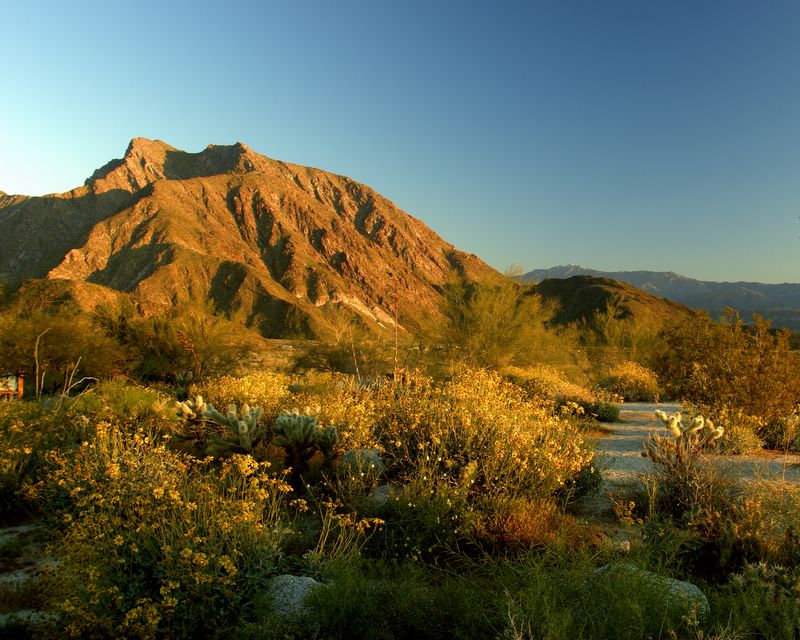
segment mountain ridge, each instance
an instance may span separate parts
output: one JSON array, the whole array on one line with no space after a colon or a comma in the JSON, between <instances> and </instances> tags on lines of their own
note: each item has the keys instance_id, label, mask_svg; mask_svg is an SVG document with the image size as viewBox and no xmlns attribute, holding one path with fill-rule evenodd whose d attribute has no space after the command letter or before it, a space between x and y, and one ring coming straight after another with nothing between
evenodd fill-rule
<instances>
[{"instance_id":1,"label":"mountain ridge","mask_svg":"<svg viewBox=\"0 0 800 640\"><path fill-rule=\"evenodd\" d=\"M243 144L209 146L197 153L186 153L162 141L134 137L121 159L112 160L95 171L83 185L65 193L38 197L0 196L0 242L0 277L8 281L39 279L100 285L132 296L143 310L152 312L198 298L212 303L217 311L242 316L243 322L271 338L292 334L317 336L336 331L345 322L391 326L395 321L406 330L440 315L440 288L452 276L460 273L476 280L496 280L502 276L475 256L460 251L376 191L345 176L274 160L256 153Z\"/></svg>"},{"instance_id":2,"label":"mountain ridge","mask_svg":"<svg viewBox=\"0 0 800 640\"><path fill-rule=\"evenodd\" d=\"M691 307L707 311L713 315L720 315L729 307L739 311L748 320L753 312L773 321L776 326L784 326L796 331L800 329L800 284L792 283L771 284L745 281L729 282L701 281L673 272L659 272L642 270L606 272L575 265L562 265L546 269L533 270L520 276L521 282L534 283L551 278L561 279L581 275L615 279L630 284L651 294L673 300Z\"/></svg>"}]
</instances>

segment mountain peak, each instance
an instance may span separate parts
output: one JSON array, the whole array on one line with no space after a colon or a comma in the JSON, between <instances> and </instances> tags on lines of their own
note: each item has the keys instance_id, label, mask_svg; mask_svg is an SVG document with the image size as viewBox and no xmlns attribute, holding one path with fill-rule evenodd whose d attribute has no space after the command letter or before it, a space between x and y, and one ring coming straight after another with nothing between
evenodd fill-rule
<instances>
[{"instance_id":1,"label":"mountain peak","mask_svg":"<svg viewBox=\"0 0 800 640\"><path fill-rule=\"evenodd\" d=\"M143 309L154 313L189 300L209 301L221 312L235 311L266 336L304 335L317 336L334 335L343 321L376 330L395 324L407 328L436 322L440 315L441 286L455 274L493 281L501 276L477 258L462 253L372 189L343 176L266 158L239 142L229 145L209 145L196 153L184 152L156 139L133 138L123 156L96 171L84 187L68 194L22 201L0 196L0 272L24 277L79 281L128 295Z\"/></svg>"},{"instance_id":2,"label":"mountain peak","mask_svg":"<svg viewBox=\"0 0 800 640\"><path fill-rule=\"evenodd\" d=\"M160 140L153 140L142 137L135 137L130 141L125 154L125 158L132 157L140 157L148 155L152 155L157 156L162 155L168 150L174 151L175 148Z\"/></svg>"},{"instance_id":3,"label":"mountain peak","mask_svg":"<svg viewBox=\"0 0 800 640\"><path fill-rule=\"evenodd\" d=\"M96 171L85 183L97 194L116 189L135 192L161 179L183 180L228 173L246 173L252 171L268 169L272 161L254 152L242 142L231 145L209 145L200 153L187 153L159 140L153 140L142 137L135 137L130 142L123 158L113 160Z\"/></svg>"}]
</instances>

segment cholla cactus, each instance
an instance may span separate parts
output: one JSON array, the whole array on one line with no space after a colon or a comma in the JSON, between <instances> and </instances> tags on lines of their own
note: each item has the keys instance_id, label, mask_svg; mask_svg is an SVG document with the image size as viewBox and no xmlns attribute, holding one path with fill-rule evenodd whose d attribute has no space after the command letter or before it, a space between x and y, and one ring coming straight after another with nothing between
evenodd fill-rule
<instances>
[{"instance_id":1,"label":"cholla cactus","mask_svg":"<svg viewBox=\"0 0 800 640\"><path fill-rule=\"evenodd\" d=\"M221 426L227 427L229 432L225 434L212 436L211 441L205 451L210 455L219 457L227 456L237 453L252 453L254 447L267 436L266 426L257 424L264 410L260 407L250 407L245 404L242 408L241 418L238 413L236 405L232 404L228 407L226 415L223 415L211 405L206 405L205 418Z\"/></svg>"},{"instance_id":2,"label":"cholla cactus","mask_svg":"<svg viewBox=\"0 0 800 640\"><path fill-rule=\"evenodd\" d=\"M318 424L316 416L307 411L303 412L297 410L281 414L276 420L272 430L275 436L274 444L288 450L297 451L304 451L310 449L317 449L327 455L331 453L338 442L338 431L333 425L322 429Z\"/></svg>"},{"instance_id":3,"label":"cholla cactus","mask_svg":"<svg viewBox=\"0 0 800 640\"><path fill-rule=\"evenodd\" d=\"M293 484L298 487L300 480L300 476L308 470L310 461L317 451L322 452L326 459L330 459L338 442L338 431L333 425L322 429L318 424L316 416L307 411L303 412L296 410L292 412L281 414L276 420L272 429L274 436L273 444L286 450L287 463L292 469Z\"/></svg>"},{"instance_id":4,"label":"cholla cactus","mask_svg":"<svg viewBox=\"0 0 800 640\"><path fill-rule=\"evenodd\" d=\"M655 414L667 428L673 437L669 438L658 435L653 436L644 446L643 456L649 457L655 462L663 464L672 463L674 459L680 460L687 457L690 453L704 446L715 444L724 434L724 427L716 427L711 420L705 418L701 415L695 416L687 427L682 424L683 416L679 411L671 416L660 410L656 410Z\"/></svg>"},{"instance_id":5,"label":"cholla cactus","mask_svg":"<svg viewBox=\"0 0 800 640\"><path fill-rule=\"evenodd\" d=\"M178 402L176 406L178 417L193 422L198 422L204 420L208 405L204 401L201 395L197 395L195 398L186 400L182 402Z\"/></svg>"}]
</instances>

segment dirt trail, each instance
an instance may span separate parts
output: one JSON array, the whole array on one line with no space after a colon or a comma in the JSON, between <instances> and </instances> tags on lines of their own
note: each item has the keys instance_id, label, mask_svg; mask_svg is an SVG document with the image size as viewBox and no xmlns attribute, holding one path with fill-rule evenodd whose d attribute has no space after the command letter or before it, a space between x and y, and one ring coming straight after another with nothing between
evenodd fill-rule
<instances>
[{"instance_id":1,"label":"dirt trail","mask_svg":"<svg viewBox=\"0 0 800 640\"><path fill-rule=\"evenodd\" d=\"M643 445L651 433L668 434L654 413L657 408L669 414L682 410L679 403L627 403L621 406L621 422L605 425L608 435L598 438L597 445L603 477L603 484L597 495L579 501L577 508L578 514L585 517L613 518L609 493L616 495L626 487L639 481L640 473L654 469L652 461L641 455ZM800 484L800 455L787 455L777 452L763 452L755 455L738 456L712 455L714 463L729 470L738 478L760 478L773 481L784 480Z\"/></svg>"}]
</instances>

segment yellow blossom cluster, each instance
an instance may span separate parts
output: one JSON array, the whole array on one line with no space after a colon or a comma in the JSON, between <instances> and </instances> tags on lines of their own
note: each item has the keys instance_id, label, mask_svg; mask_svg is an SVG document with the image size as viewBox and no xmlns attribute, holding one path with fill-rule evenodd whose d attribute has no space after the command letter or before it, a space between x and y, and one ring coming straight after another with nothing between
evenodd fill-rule
<instances>
[{"instance_id":1,"label":"yellow blossom cluster","mask_svg":"<svg viewBox=\"0 0 800 640\"><path fill-rule=\"evenodd\" d=\"M419 382L414 385L387 387L378 393L379 416L376 421L376 435L384 445L387 455L411 474L420 475L419 471L423 466L434 484L438 482L464 486L483 495L524 496L548 496L590 462L592 453L580 432L569 421L563 420L553 413L550 403L530 398L523 390L492 373L482 370L465 369L458 372L447 383Z\"/></svg>"},{"instance_id":2,"label":"yellow blossom cluster","mask_svg":"<svg viewBox=\"0 0 800 640\"><path fill-rule=\"evenodd\" d=\"M519 367L507 367L502 371L503 377L525 390L530 396L553 400L559 403L570 401L589 405L595 401L594 395L589 389L568 380L563 372L550 366L540 364L523 368Z\"/></svg>"},{"instance_id":3,"label":"yellow blossom cluster","mask_svg":"<svg viewBox=\"0 0 800 640\"><path fill-rule=\"evenodd\" d=\"M193 396L200 395L208 402L218 407L226 407L231 404L263 407L265 416L276 416L289 402L289 387L291 379L288 375L266 371L261 371L239 378L228 376L210 379L198 385L193 385L191 391Z\"/></svg>"},{"instance_id":4,"label":"yellow blossom cluster","mask_svg":"<svg viewBox=\"0 0 800 640\"><path fill-rule=\"evenodd\" d=\"M97 425L97 436L76 449L56 455L50 485L72 504L62 521L67 530L59 543L61 607L70 635L102 634L130 637L163 636L181 612L191 609L191 603L212 600L235 588L243 566L254 560L273 563L283 539L288 535L291 489L280 474L272 473L268 463L260 463L247 456L234 456L220 464L176 455L143 431L129 432L114 421Z\"/></svg>"},{"instance_id":5,"label":"yellow blossom cluster","mask_svg":"<svg viewBox=\"0 0 800 640\"><path fill-rule=\"evenodd\" d=\"M658 379L656 373L640 364L632 361L625 361L612 367L604 378L599 383L603 389L619 396L627 401L657 401L660 395Z\"/></svg>"}]
</instances>

